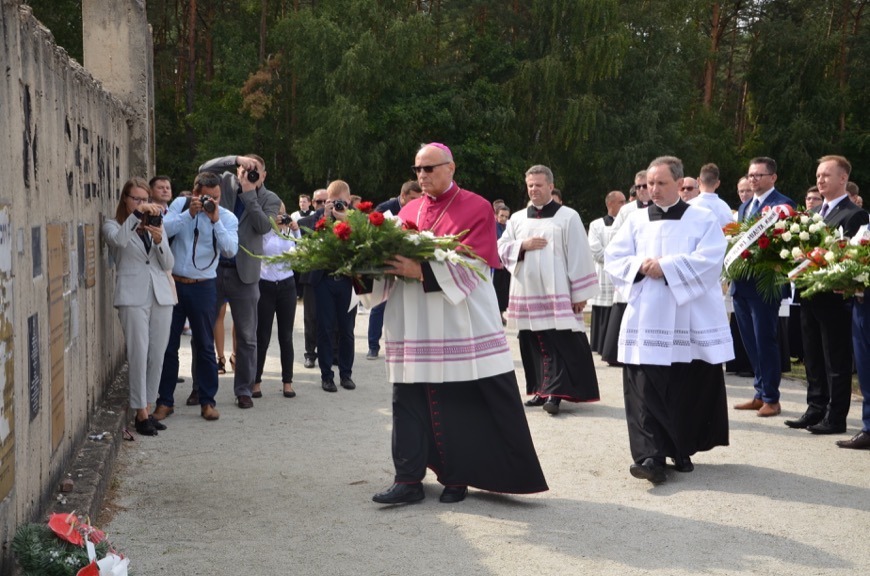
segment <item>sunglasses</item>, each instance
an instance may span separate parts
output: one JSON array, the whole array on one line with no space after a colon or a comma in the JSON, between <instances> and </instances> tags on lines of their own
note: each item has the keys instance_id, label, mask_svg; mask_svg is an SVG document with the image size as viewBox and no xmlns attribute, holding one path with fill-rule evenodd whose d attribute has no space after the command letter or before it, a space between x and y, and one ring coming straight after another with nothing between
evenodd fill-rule
<instances>
[{"instance_id":1,"label":"sunglasses","mask_svg":"<svg viewBox=\"0 0 870 576\"><path fill-rule=\"evenodd\" d=\"M649 185L645 184L639 184L634 187L637 189L647 189Z\"/></svg>"},{"instance_id":2,"label":"sunglasses","mask_svg":"<svg viewBox=\"0 0 870 576\"><path fill-rule=\"evenodd\" d=\"M443 162L438 164L425 166L412 166L411 169L415 174L419 174L421 171L430 174L433 172L436 167L448 164L451 162Z\"/></svg>"},{"instance_id":3,"label":"sunglasses","mask_svg":"<svg viewBox=\"0 0 870 576\"><path fill-rule=\"evenodd\" d=\"M325 200L315 200L314 203L316 205L321 205L325 204Z\"/></svg>"}]
</instances>

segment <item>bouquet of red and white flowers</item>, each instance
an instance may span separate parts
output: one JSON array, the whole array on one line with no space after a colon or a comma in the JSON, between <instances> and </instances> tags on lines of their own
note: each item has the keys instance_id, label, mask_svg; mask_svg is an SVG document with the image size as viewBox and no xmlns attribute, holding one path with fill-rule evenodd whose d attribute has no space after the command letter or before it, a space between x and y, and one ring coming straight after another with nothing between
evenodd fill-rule
<instances>
[{"instance_id":1,"label":"bouquet of red and white flowers","mask_svg":"<svg viewBox=\"0 0 870 576\"><path fill-rule=\"evenodd\" d=\"M284 264L297 273L324 270L333 275L356 276L383 276L387 267L386 261L398 255L421 261L447 261L480 272L470 261L480 259L471 248L460 241L466 232L455 235L437 236L429 231L419 231L412 222L403 222L397 218L388 218L383 214L372 211L372 202L361 202L357 210L349 209L345 220L320 219L312 232L295 239L296 248L283 254L261 258L267 262Z\"/></svg>"},{"instance_id":2,"label":"bouquet of red and white flowers","mask_svg":"<svg viewBox=\"0 0 870 576\"><path fill-rule=\"evenodd\" d=\"M870 286L870 230L866 224L851 240L840 239L832 243L826 248L818 248L809 254L805 260L790 273L795 284L802 289L802 297L810 298L816 294L823 292L839 292L846 295L861 294Z\"/></svg>"},{"instance_id":3,"label":"bouquet of red and white flowers","mask_svg":"<svg viewBox=\"0 0 870 576\"><path fill-rule=\"evenodd\" d=\"M814 248L828 246L834 239L820 215L794 209L787 205L779 205L771 209L765 208L759 217L739 223L728 224L723 230L729 245L725 260L725 278L732 280L755 280L759 293L771 300L778 300L783 286L789 283L789 272L796 262L802 261Z\"/></svg>"}]
</instances>

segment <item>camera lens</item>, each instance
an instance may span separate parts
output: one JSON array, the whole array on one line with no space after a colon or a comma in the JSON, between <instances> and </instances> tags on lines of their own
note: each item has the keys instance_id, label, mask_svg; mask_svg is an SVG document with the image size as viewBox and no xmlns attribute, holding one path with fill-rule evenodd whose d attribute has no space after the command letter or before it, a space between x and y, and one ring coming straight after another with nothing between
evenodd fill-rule
<instances>
[{"instance_id":1,"label":"camera lens","mask_svg":"<svg viewBox=\"0 0 870 576\"><path fill-rule=\"evenodd\" d=\"M346 210L346 203L342 200L335 200L333 204L333 208L337 211L342 212Z\"/></svg>"},{"instance_id":2,"label":"camera lens","mask_svg":"<svg viewBox=\"0 0 870 576\"><path fill-rule=\"evenodd\" d=\"M247 180L252 183L256 183L259 179L260 177L259 173L256 169L252 169L247 171Z\"/></svg>"}]
</instances>

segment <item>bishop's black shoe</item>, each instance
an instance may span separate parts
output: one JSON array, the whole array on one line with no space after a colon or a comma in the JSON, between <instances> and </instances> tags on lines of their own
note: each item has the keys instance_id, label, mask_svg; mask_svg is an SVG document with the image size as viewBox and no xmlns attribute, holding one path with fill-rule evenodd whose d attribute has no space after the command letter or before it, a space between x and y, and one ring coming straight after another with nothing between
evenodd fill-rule
<instances>
[{"instance_id":1,"label":"bishop's black shoe","mask_svg":"<svg viewBox=\"0 0 870 576\"><path fill-rule=\"evenodd\" d=\"M674 463L674 468L676 471L686 473L694 471L694 465L691 460L687 455L686 457L677 457L673 459Z\"/></svg>"},{"instance_id":2,"label":"bishop's black shoe","mask_svg":"<svg viewBox=\"0 0 870 576\"><path fill-rule=\"evenodd\" d=\"M439 498L439 501L443 503L455 503L463 501L467 494L467 486L446 486Z\"/></svg>"},{"instance_id":3,"label":"bishop's black shoe","mask_svg":"<svg viewBox=\"0 0 870 576\"><path fill-rule=\"evenodd\" d=\"M395 483L385 491L375 494L372 499L375 502L383 504L392 504L413 503L421 501L426 497L421 483L417 482L418 483L404 484Z\"/></svg>"},{"instance_id":4,"label":"bishop's black shoe","mask_svg":"<svg viewBox=\"0 0 870 576\"><path fill-rule=\"evenodd\" d=\"M814 434L820 435L841 434L846 432L846 423L838 424L833 424L827 420L820 421L820 423L807 427L807 430Z\"/></svg>"},{"instance_id":5,"label":"bishop's black shoe","mask_svg":"<svg viewBox=\"0 0 870 576\"><path fill-rule=\"evenodd\" d=\"M798 429L805 429L821 422L824 417L824 413L819 412L813 413L807 412L795 420L787 420L784 422L787 427Z\"/></svg>"},{"instance_id":6,"label":"bishop's black shoe","mask_svg":"<svg viewBox=\"0 0 870 576\"><path fill-rule=\"evenodd\" d=\"M534 407L542 406L546 402L546 398L544 398L536 394L529 400L525 402L525 406Z\"/></svg>"},{"instance_id":7,"label":"bishop's black shoe","mask_svg":"<svg viewBox=\"0 0 870 576\"><path fill-rule=\"evenodd\" d=\"M552 415L558 415L561 399L556 397L549 397L543 405L543 410Z\"/></svg>"}]
</instances>

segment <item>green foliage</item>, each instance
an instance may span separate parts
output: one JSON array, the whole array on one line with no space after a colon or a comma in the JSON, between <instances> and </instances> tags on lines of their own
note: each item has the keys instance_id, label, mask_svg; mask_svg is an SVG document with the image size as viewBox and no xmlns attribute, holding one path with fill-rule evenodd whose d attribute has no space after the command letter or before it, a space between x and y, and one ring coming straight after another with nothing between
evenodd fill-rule
<instances>
[{"instance_id":1,"label":"green foliage","mask_svg":"<svg viewBox=\"0 0 870 576\"><path fill-rule=\"evenodd\" d=\"M19 527L12 541L11 548L16 560L21 568L23 576L75 576L78 571L90 563L86 548L82 546L77 546L58 538L50 528L44 524L26 524ZM108 544L104 541L95 546L98 558L104 557L109 551Z\"/></svg>"}]
</instances>

